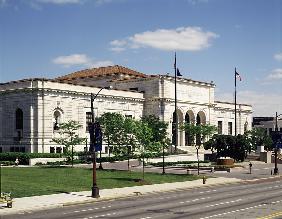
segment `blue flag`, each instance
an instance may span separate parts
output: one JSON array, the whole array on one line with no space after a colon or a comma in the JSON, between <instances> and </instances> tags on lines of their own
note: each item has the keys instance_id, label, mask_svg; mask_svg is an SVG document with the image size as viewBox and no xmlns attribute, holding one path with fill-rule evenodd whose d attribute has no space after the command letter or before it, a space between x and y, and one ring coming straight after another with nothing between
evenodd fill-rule
<instances>
[{"instance_id":1,"label":"blue flag","mask_svg":"<svg viewBox=\"0 0 282 219\"><path fill-rule=\"evenodd\" d=\"M177 69L177 76L182 76L178 68Z\"/></svg>"}]
</instances>

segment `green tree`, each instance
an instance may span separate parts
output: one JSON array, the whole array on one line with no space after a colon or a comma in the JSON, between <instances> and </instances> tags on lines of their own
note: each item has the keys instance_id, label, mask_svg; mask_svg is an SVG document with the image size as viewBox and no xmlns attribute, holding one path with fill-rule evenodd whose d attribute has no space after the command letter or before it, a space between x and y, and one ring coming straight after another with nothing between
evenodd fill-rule
<instances>
[{"instance_id":1,"label":"green tree","mask_svg":"<svg viewBox=\"0 0 282 219\"><path fill-rule=\"evenodd\" d=\"M195 137L198 136L199 136L202 141L205 141L207 137L208 138L212 136L212 135L216 133L217 129L217 127L213 125L207 124L196 125L194 124L188 123L184 123L180 128L181 130L187 132L189 135L190 140L191 138L192 143L195 143Z\"/></svg>"},{"instance_id":2,"label":"green tree","mask_svg":"<svg viewBox=\"0 0 282 219\"><path fill-rule=\"evenodd\" d=\"M123 148L121 151L124 153L122 154L127 156L128 164L128 172L130 169L129 161L132 156L133 152L134 153L136 146L136 129L137 131L136 122L131 118L125 118L123 122L121 137L121 144Z\"/></svg>"},{"instance_id":3,"label":"green tree","mask_svg":"<svg viewBox=\"0 0 282 219\"><path fill-rule=\"evenodd\" d=\"M207 149L211 149L212 151L216 151L216 157L230 157L236 160L237 161L243 161L246 157L247 152L248 148L248 143L244 135L238 135L237 137L230 135L215 135L208 141L204 143L204 147L207 151Z\"/></svg>"},{"instance_id":4,"label":"green tree","mask_svg":"<svg viewBox=\"0 0 282 219\"><path fill-rule=\"evenodd\" d=\"M202 124L200 125L201 129L201 136L204 141L208 138L209 138L217 132L217 127L213 125L207 124Z\"/></svg>"},{"instance_id":5,"label":"green tree","mask_svg":"<svg viewBox=\"0 0 282 219\"><path fill-rule=\"evenodd\" d=\"M170 140L168 137L168 133L167 131L168 127L168 123L160 120L158 116L157 118L155 115L148 115L150 116L145 116L141 118L141 121L147 123L147 124L152 131L152 141L159 147L154 147L154 151L153 149L152 152L159 153L162 149L163 147L167 149L170 144Z\"/></svg>"},{"instance_id":6,"label":"green tree","mask_svg":"<svg viewBox=\"0 0 282 219\"><path fill-rule=\"evenodd\" d=\"M151 157L152 152L158 149L158 145L153 143L153 131L149 126L149 124L145 121L140 120L142 121L135 121L137 129L136 130L136 139L138 142L139 148L138 152L140 161L142 158L143 179L144 181L144 175L145 159Z\"/></svg>"},{"instance_id":7,"label":"green tree","mask_svg":"<svg viewBox=\"0 0 282 219\"><path fill-rule=\"evenodd\" d=\"M271 137L266 134L265 129L261 128L253 128L253 129L248 131L244 133L245 138L246 138L249 145L248 150L249 154L251 151L252 150L256 150L257 146L266 146L264 147L268 150L272 150L273 146L273 143Z\"/></svg>"},{"instance_id":8,"label":"green tree","mask_svg":"<svg viewBox=\"0 0 282 219\"><path fill-rule=\"evenodd\" d=\"M64 153L68 159L69 160L71 160L72 168L73 166L73 161L74 147L77 145L79 145L86 141L86 138L81 138L77 133L78 130L82 127L78 122L71 120L65 123L61 123L59 129L59 133L60 137L58 138L53 138L52 141L58 144L66 146L65 147Z\"/></svg>"},{"instance_id":9,"label":"green tree","mask_svg":"<svg viewBox=\"0 0 282 219\"><path fill-rule=\"evenodd\" d=\"M106 112L100 117L98 119L102 127L103 131L103 135L104 139L107 143L109 150L109 157L111 153L115 148L114 147L121 134L121 127L123 123L124 119L124 118L121 114L117 113Z\"/></svg>"}]
</instances>

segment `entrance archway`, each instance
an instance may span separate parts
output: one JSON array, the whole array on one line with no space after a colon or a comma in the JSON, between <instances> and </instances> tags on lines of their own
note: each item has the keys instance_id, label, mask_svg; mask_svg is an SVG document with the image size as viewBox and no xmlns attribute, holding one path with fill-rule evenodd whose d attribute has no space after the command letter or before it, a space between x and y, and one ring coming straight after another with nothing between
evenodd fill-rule
<instances>
[{"instance_id":1,"label":"entrance archway","mask_svg":"<svg viewBox=\"0 0 282 219\"><path fill-rule=\"evenodd\" d=\"M194 124L195 120L195 118L194 114L192 110L190 110L186 112L185 117L185 123L188 124ZM185 131L185 143L186 147L188 145L192 145L192 140L193 140L188 131Z\"/></svg>"},{"instance_id":2,"label":"entrance archway","mask_svg":"<svg viewBox=\"0 0 282 219\"><path fill-rule=\"evenodd\" d=\"M177 112L178 113L173 112L172 121L172 144L175 145L182 145L183 143L182 139L183 135L183 132L180 132L179 127L180 126L183 124L183 115L182 113L178 108ZM178 126L178 138L176 142L176 134L175 136L176 130L175 132L176 126L176 115L177 113Z\"/></svg>"},{"instance_id":3,"label":"entrance archway","mask_svg":"<svg viewBox=\"0 0 282 219\"><path fill-rule=\"evenodd\" d=\"M201 112L198 112L196 119L196 125L198 126L204 124L206 124L206 117L204 112L203 111L199 111ZM196 145L201 145L202 143L201 135L199 134L197 134L196 137Z\"/></svg>"}]
</instances>

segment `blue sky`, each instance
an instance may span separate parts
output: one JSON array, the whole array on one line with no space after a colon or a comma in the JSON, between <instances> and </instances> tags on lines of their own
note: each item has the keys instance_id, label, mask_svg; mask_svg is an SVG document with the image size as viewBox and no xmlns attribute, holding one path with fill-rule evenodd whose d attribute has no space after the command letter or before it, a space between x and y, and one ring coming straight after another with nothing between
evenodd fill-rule
<instances>
[{"instance_id":1,"label":"blue sky","mask_svg":"<svg viewBox=\"0 0 282 219\"><path fill-rule=\"evenodd\" d=\"M86 68L119 64L147 74L156 74L173 73L174 51L177 51L177 65L184 77L196 80L213 81L216 85L216 100L233 101L234 79L234 70L235 66L243 79L238 85L238 102L252 104L255 116L273 116L276 111L282 114L282 0L276 0L0 0L0 82L36 77L52 78Z\"/></svg>"}]
</instances>

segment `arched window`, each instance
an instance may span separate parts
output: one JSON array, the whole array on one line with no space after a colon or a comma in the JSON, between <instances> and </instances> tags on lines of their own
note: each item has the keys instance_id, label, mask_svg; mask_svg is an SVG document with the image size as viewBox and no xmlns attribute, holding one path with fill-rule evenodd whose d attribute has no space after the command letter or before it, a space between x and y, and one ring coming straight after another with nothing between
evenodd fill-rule
<instances>
[{"instance_id":1,"label":"arched window","mask_svg":"<svg viewBox=\"0 0 282 219\"><path fill-rule=\"evenodd\" d=\"M61 122L61 112L58 110L56 110L53 115L53 129L54 131L59 130L59 125Z\"/></svg>"},{"instance_id":2,"label":"arched window","mask_svg":"<svg viewBox=\"0 0 282 219\"><path fill-rule=\"evenodd\" d=\"M23 128L23 111L19 108L18 108L15 113L16 113L16 118L15 116L16 120L15 118L16 124L16 129L18 130L22 130Z\"/></svg>"},{"instance_id":3,"label":"arched window","mask_svg":"<svg viewBox=\"0 0 282 219\"><path fill-rule=\"evenodd\" d=\"M247 130L248 132L248 122L246 121L244 125L244 134Z\"/></svg>"}]
</instances>

